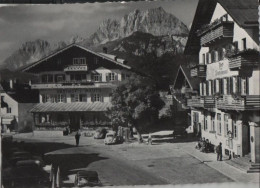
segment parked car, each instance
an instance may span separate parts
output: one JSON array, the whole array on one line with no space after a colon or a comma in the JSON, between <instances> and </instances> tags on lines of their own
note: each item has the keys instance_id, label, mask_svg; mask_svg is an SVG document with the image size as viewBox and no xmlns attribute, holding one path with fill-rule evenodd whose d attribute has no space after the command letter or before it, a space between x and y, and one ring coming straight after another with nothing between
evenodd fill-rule
<instances>
[{"instance_id":1,"label":"parked car","mask_svg":"<svg viewBox=\"0 0 260 188\"><path fill-rule=\"evenodd\" d=\"M187 135L186 127L182 126L176 126L175 128L174 126L173 136L174 138L179 137L186 137Z\"/></svg>"},{"instance_id":2,"label":"parked car","mask_svg":"<svg viewBox=\"0 0 260 188\"><path fill-rule=\"evenodd\" d=\"M101 186L101 181L99 180L98 173L96 171L92 171L80 170L82 171L78 171L75 177L74 186L78 187L89 186Z\"/></svg>"},{"instance_id":3,"label":"parked car","mask_svg":"<svg viewBox=\"0 0 260 188\"><path fill-rule=\"evenodd\" d=\"M109 132L108 134L107 132L105 139L104 138L104 143L107 145L118 144L123 143L123 139L122 137L115 135L117 134L113 132Z\"/></svg>"},{"instance_id":4,"label":"parked car","mask_svg":"<svg viewBox=\"0 0 260 188\"><path fill-rule=\"evenodd\" d=\"M94 138L97 139L104 139L106 137L107 131L105 128L99 128L101 129L97 129L94 135Z\"/></svg>"}]
</instances>

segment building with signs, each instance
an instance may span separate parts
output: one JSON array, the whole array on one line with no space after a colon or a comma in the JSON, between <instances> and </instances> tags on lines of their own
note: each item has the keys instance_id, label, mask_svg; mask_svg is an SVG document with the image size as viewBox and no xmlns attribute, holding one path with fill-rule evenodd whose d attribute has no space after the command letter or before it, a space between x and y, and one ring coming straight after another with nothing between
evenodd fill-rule
<instances>
[{"instance_id":1,"label":"building with signs","mask_svg":"<svg viewBox=\"0 0 260 188\"><path fill-rule=\"evenodd\" d=\"M31 109L34 119L35 125L35 129L44 129L57 130L62 129L67 126L70 126L71 130L76 130L83 127L96 126L106 126L110 125L110 120L105 117L104 113L111 105L111 93L113 88L117 87L117 84L122 81L127 79L132 73L132 68L126 65L126 61L120 59L115 56L104 53L96 53L76 44L72 44L22 69L22 71L34 74L39 78L33 81L31 85L32 89L38 89L40 102Z\"/></svg>"},{"instance_id":2,"label":"building with signs","mask_svg":"<svg viewBox=\"0 0 260 188\"><path fill-rule=\"evenodd\" d=\"M260 95L259 80L260 76L259 63L259 40L258 36L259 32L258 17L258 3L254 0L239 0L235 1L231 0L200 0L196 11L191 30L185 51L186 55L193 57L197 60L197 65L191 68L191 76L200 79L199 95L194 96L187 100L187 105L191 110L191 121L192 125L201 131L201 137L209 140L212 144L217 145L221 142L224 154L232 157L243 156L255 163L260 163L260 118L259 114L260 104Z\"/></svg>"}]
</instances>

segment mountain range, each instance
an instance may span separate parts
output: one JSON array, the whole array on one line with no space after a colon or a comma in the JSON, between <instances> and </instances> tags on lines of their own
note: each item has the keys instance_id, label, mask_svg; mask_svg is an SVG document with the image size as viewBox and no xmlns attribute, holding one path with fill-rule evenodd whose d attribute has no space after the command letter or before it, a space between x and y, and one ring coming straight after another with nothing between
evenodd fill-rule
<instances>
[{"instance_id":1,"label":"mountain range","mask_svg":"<svg viewBox=\"0 0 260 188\"><path fill-rule=\"evenodd\" d=\"M101 23L96 31L90 37L86 38L78 36L74 36L66 41L61 41L57 43L53 43L40 39L33 41L26 42L10 56L1 63L0 69L6 68L13 71L38 60L54 51L58 50L72 43L77 43L90 49L98 52L102 51L103 47L107 47L108 53L116 55L127 60L134 67L143 69L144 72L151 72L146 69L152 67L151 64L164 61L172 64L176 63L173 60L175 55L183 53L189 31L186 25L173 15L168 13L163 8L159 7L158 8L145 10L144 11L136 10L124 16L120 20L114 19L106 19Z\"/></svg>"}]
</instances>

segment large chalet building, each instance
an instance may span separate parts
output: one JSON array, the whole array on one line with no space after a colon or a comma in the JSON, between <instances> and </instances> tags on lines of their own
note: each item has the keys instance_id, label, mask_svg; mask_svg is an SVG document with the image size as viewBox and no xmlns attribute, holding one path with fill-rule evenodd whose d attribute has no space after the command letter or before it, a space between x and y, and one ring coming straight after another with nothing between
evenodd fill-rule
<instances>
[{"instance_id":1,"label":"large chalet building","mask_svg":"<svg viewBox=\"0 0 260 188\"><path fill-rule=\"evenodd\" d=\"M111 97L112 89L116 87L122 81L127 79L133 72L132 68L128 66L124 60L108 54L104 51L103 53L97 53L76 44L72 44L22 69L23 72L27 72L33 74L39 78L31 82L31 88L39 90L39 103L31 109L34 119L34 130L60 130L67 126L68 126L73 130L77 130L81 128L93 126L109 126L111 123L109 119L104 114L108 108L112 106L111 101Z\"/></svg>"},{"instance_id":2,"label":"large chalet building","mask_svg":"<svg viewBox=\"0 0 260 188\"><path fill-rule=\"evenodd\" d=\"M186 101L186 105L190 108L191 125L194 129L199 131L201 137L207 139L216 146L221 142L224 154L228 156L235 157L242 156L255 163L260 163L260 116L259 112L260 108L260 89L259 81L260 77L259 60L259 44L258 3L256 0L199 0L198 6L195 15L185 50L185 55L190 58L190 63L196 65L190 68L190 77L199 79L198 94L190 95ZM184 85L178 87L184 87Z\"/></svg>"}]
</instances>

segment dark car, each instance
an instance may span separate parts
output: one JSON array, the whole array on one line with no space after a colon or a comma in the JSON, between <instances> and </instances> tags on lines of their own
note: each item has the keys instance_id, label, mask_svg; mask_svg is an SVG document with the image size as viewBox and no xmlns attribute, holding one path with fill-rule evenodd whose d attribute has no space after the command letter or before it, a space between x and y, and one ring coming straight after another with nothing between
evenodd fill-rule
<instances>
[{"instance_id":1,"label":"dark car","mask_svg":"<svg viewBox=\"0 0 260 188\"><path fill-rule=\"evenodd\" d=\"M99 128L101 129L97 129L94 135L94 138L97 139L104 139L107 133L107 130L104 128Z\"/></svg>"},{"instance_id":2,"label":"dark car","mask_svg":"<svg viewBox=\"0 0 260 188\"><path fill-rule=\"evenodd\" d=\"M80 170L82 171L78 171L75 177L74 186L78 187L87 186L101 186L101 183L99 179L98 174L96 171L92 171Z\"/></svg>"},{"instance_id":3,"label":"dark car","mask_svg":"<svg viewBox=\"0 0 260 188\"><path fill-rule=\"evenodd\" d=\"M187 135L186 127L182 126L176 126L175 128L174 126L173 136L174 138L181 137L186 137Z\"/></svg>"}]
</instances>

